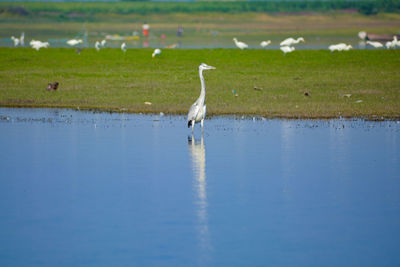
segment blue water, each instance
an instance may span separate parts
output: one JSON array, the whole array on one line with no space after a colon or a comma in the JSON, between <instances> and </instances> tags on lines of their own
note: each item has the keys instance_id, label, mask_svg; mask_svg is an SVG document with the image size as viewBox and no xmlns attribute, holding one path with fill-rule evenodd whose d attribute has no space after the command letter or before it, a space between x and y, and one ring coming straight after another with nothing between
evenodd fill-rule
<instances>
[{"instance_id":1,"label":"blue water","mask_svg":"<svg viewBox=\"0 0 400 267\"><path fill-rule=\"evenodd\" d=\"M213 117L206 120L203 139L198 127L192 140L184 116L112 114L50 109L0 109L0 266L400 266L400 123L395 121L374 122L359 120L269 120L258 118Z\"/></svg>"}]
</instances>

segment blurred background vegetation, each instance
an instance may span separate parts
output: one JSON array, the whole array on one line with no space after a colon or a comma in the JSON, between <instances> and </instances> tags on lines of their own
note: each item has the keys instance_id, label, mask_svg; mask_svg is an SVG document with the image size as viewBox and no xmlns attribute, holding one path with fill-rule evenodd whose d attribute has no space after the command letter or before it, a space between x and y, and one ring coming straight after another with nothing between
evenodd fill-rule
<instances>
[{"instance_id":1,"label":"blurred background vegetation","mask_svg":"<svg viewBox=\"0 0 400 267\"><path fill-rule=\"evenodd\" d=\"M95 14L102 13L127 14L172 13L175 12L192 13L201 12L219 12L230 13L253 12L328 12L338 10L349 10L358 12L367 15L372 15L382 12L396 13L400 11L400 0L363 0L343 1L345 0L305 1L296 0L290 1L208 1L185 2L164 2L142 1L128 1L117 2L12 2L0 2L0 17L9 16L26 16L30 17L41 16L46 16L60 19L71 20L88 19Z\"/></svg>"}]
</instances>

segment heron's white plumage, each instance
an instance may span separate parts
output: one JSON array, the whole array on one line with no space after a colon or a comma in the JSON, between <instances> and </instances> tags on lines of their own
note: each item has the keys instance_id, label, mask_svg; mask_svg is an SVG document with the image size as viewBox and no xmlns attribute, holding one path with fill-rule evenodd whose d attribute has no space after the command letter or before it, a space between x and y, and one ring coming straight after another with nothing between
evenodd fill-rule
<instances>
[{"instance_id":1,"label":"heron's white plumage","mask_svg":"<svg viewBox=\"0 0 400 267\"><path fill-rule=\"evenodd\" d=\"M302 37L297 38L297 40L291 37L286 39L280 43L280 46L291 46L295 44L297 44L302 41L303 42L305 42L304 38Z\"/></svg>"},{"instance_id":2,"label":"heron's white plumage","mask_svg":"<svg viewBox=\"0 0 400 267\"><path fill-rule=\"evenodd\" d=\"M295 50L295 47L285 46L281 46L280 49L284 54L292 52Z\"/></svg>"},{"instance_id":3,"label":"heron's white plumage","mask_svg":"<svg viewBox=\"0 0 400 267\"><path fill-rule=\"evenodd\" d=\"M48 48L50 44L47 42L43 42L35 40L31 40L30 44L32 47L32 48L37 50L37 51L41 48Z\"/></svg>"},{"instance_id":4,"label":"heron's white plumage","mask_svg":"<svg viewBox=\"0 0 400 267\"><path fill-rule=\"evenodd\" d=\"M238 41L237 38L233 38L233 40L236 46L242 50L249 47L248 46L246 43Z\"/></svg>"},{"instance_id":5,"label":"heron's white plumage","mask_svg":"<svg viewBox=\"0 0 400 267\"><path fill-rule=\"evenodd\" d=\"M344 43L341 43L337 44L331 45L327 48L332 52L337 51L347 51L353 48L351 45L348 45Z\"/></svg>"},{"instance_id":6,"label":"heron's white plumage","mask_svg":"<svg viewBox=\"0 0 400 267\"><path fill-rule=\"evenodd\" d=\"M210 66L204 63L202 63L199 67L199 75L201 83L201 92L199 97L189 110L187 119L188 125L188 127L192 126L192 134L194 127L195 123L200 122L201 122L202 131L203 133L203 122L206 115L205 94L206 94L205 89L205 84L203 74L203 70L206 70L215 69L215 67Z\"/></svg>"},{"instance_id":7,"label":"heron's white plumage","mask_svg":"<svg viewBox=\"0 0 400 267\"><path fill-rule=\"evenodd\" d=\"M101 41L101 46L104 47L105 47L106 43L106 40L105 39Z\"/></svg>"},{"instance_id":8,"label":"heron's white plumage","mask_svg":"<svg viewBox=\"0 0 400 267\"><path fill-rule=\"evenodd\" d=\"M387 49L394 48L397 46L400 46L400 41L398 41L397 36L393 36L393 40L391 41L386 42L386 44L385 45Z\"/></svg>"},{"instance_id":9,"label":"heron's white plumage","mask_svg":"<svg viewBox=\"0 0 400 267\"><path fill-rule=\"evenodd\" d=\"M267 41L262 41L260 44L260 46L264 48L270 44L272 42L269 40Z\"/></svg>"},{"instance_id":10,"label":"heron's white plumage","mask_svg":"<svg viewBox=\"0 0 400 267\"><path fill-rule=\"evenodd\" d=\"M126 43L122 43L121 48L121 50L125 53L127 48Z\"/></svg>"},{"instance_id":11,"label":"heron's white plumage","mask_svg":"<svg viewBox=\"0 0 400 267\"><path fill-rule=\"evenodd\" d=\"M74 46L79 45L77 44L84 42L80 39L76 40L78 39L70 39L72 40L68 40L67 43L67 44L71 46Z\"/></svg>"},{"instance_id":12,"label":"heron's white plumage","mask_svg":"<svg viewBox=\"0 0 400 267\"><path fill-rule=\"evenodd\" d=\"M159 48L155 49L152 55L153 58L156 56L161 54L161 49L157 49Z\"/></svg>"},{"instance_id":13,"label":"heron's white plumage","mask_svg":"<svg viewBox=\"0 0 400 267\"><path fill-rule=\"evenodd\" d=\"M19 39L14 37L15 36L11 36L11 40L13 41L14 45L14 46L18 46L20 42L20 40Z\"/></svg>"},{"instance_id":14,"label":"heron's white plumage","mask_svg":"<svg viewBox=\"0 0 400 267\"><path fill-rule=\"evenodd\" d=\"M100 51L100 42L98 41L96 41L95 46L96 50L99 51Z\"/></svg>"},{"instance_id":15,"label":"heron's white plumage","mask_svg":"<svg viewBox=\"0 0 400 267\"><path fill-rule=\"evenodd\" d=\"M25 37L24 32L22 32L20 38L20 45L23 46L24 46L24 35Z\"/></svg>"},{"instance_id":16,"label":"heron's white plumage","mask_svg":"<svg viewBox=\"0 0 400 267\"><path fill-rule=\"evenodd\" d=\"M379 42L367 41L366 42L366 43L374 47L375 48L382 48L383 46L383 44Z\"/></svg>"}]
</instances>

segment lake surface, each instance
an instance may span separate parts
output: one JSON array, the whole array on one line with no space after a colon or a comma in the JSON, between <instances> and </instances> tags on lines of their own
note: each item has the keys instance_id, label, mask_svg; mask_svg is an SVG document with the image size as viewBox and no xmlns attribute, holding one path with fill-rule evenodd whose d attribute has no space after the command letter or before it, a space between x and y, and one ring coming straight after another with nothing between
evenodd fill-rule
<instances>
[{"instance_id":1,"label":"lake surface","mask_svg":"<svg viewBox=\"0 0 400 267\"><path fill-rule=\"evenodd\" d=\"M359 120L272 120L260 118L220 117L209 118L205 122L204 138L197 126L192 139L184 116L139 115L99 113L59 109L16 109L0 108L0 266L400 266L400 123L395 121L374 122Z\"/></svg>"},{"instance_id":2,"label":"lake surface","mask_svg":"<svg viewBox=\"0 0 400 267\"><path fill-rule=\"evenodd\" d=\"M115 41L111 40L107 41L106 48L120 48L122 43L125 42L128 49L133 48L159 48L163 49L173 44L176 48L191 49L204 49L229 48L238 49L232 40L232 36L192 36L179 38L173 36L166 41L157 37L146 39L133 41L129 40L124 41L120 40ZM356 34L348 36L309 36L305 37L307 42L295 45L296 50L328 50L328 47L332 44L342 43L351 44L354 49L376 49L360 40ZM286 33L279 36L269 36L263 35L259 35L241 38L238 39L248 44L250 49L280 50L280 42L289 37ZM47 35L43 36L39 35L33 38L50 42L50 48L71 47L66 42L69 40L58 36ZM78 47L85 48L94 48L95 42L105 38L102 36L97 36L91 38ZM4 38L0 37L0 47L14 47L13 41L8 36ZM260 41L272 39L272 43L264 49L260 45ZM30 47L26 40L25 47ZM10 36L14 33L10 32ZM28 38L27 40L32 40Z\"/></svg>"}]
</instances>

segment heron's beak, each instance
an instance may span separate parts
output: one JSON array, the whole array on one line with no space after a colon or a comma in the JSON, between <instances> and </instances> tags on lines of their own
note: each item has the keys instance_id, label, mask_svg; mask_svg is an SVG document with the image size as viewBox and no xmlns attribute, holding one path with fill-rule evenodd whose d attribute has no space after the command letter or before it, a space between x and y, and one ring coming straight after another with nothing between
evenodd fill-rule
<instances>
[{"instance_id":1,"label":"heron's beak","mask_svg":"<svg viewBox=\"0 0 400 267\"><path fill-rule=\"evenodd\" d=\"M152 56L154 59L155 54L153 52Z\"/></svg>"},{"instance_id":2,"label":"heron's beak","mask_svg":"<svg viewBox=\"0 0 400 267\"><path fill-rule=\"evenodd\" d=\"M210 66L207 67L210 69L216 69L216 67Z\"/></svg>"}]
</instances>

